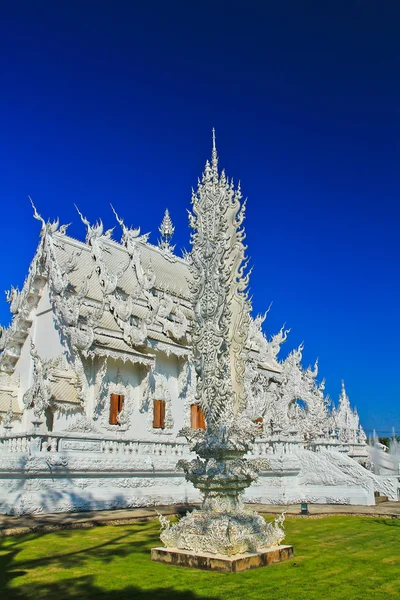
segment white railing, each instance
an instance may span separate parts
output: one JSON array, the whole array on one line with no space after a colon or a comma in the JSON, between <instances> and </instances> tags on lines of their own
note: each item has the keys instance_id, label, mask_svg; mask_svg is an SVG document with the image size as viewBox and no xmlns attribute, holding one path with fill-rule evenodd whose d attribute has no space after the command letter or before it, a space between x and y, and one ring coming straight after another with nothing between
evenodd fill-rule
<instances>
[{"instance_id":1,"label":"white railing","mask_svg":"<svg viewBox=\"0 0 400 600\"><path fill-rule=\"evenodd\" d=\"M0 437L0 452L10 453L77 452L96 452L109 455L142 456L172 456L178 458L190 454L188 443L166 440L139 440L117 439L100 435L69 433L37 433L29 434L23 433L4 436Z\"/></svg>"},{"instance_id":2,"label":"white railing","mask_svg":"<svg viewBox=\"0 0 400 600\"><path fill-rule=\"evenodd\" d=\"M164 456L179 457L190 455L189 445L184 441L164 440L150 440L116 439L110 436L98 434L65 432L59 433L49 433L35 432L29 434L25 433L11 434L0 436L0 452L13 453L34 453L49 452L53 453L80 452L92 452L110 455L139 456ZM317 440L307 443L299 439L286 438L282 436L273 436L268 439L257 439L248 455L254 457L259 457L283 454L290 454L297 450L305 448L314 451L333 450L347 453L354 457L363 456L367 453L365 446L361 444L351 445L343 445L337 440Z\"/></svg>"}]
</instances>

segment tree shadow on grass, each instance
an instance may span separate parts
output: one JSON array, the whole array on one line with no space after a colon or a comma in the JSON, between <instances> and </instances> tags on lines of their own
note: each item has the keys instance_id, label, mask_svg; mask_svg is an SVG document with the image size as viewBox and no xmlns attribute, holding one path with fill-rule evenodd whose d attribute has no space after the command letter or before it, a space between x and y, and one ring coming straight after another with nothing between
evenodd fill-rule
<instances>
[{"instance_id":1,"label":"tree shadow on grass","mask_svg":"<svg viewBox=\"0 0 400 600\"><path fill-rule=\"evenodd\" d=\"M136 586L129 586L123 589L107 591L95 585L93 576L83 576L52 583L30 584L25 587L6 589L1 597L5 600L31 600L35 598L38 600L70 600L74 599L85 600L171 600L213 600L217 598L208 598L204 596L199 596L193 592L189 591L178 591L173 588L156 588L144 590Z\"/></svg>"},{"instance_id":2,"label":"tree shadow on grass","mask_svg":"<svg viewBox=\"0 0 400 600\"><path fill-rule=\"evenodd\" d=\"M151 600L166 600L172 598L179 600L195 600L199 598L193 591L178 591L171 587L145 590L133 585L124 588L108 591L94 584L94 575L86 575L68 579L60 578L53 582L35 581L35 569L54 569L62 572L72 568L82 568L93 560L108 565L117 558L130 558L130 564L126 566L131 569L133 556L137 555L137 568L143 567L143 554L150 560L150 548L160 544L151 523L133 523L128 530L124 527L123 533L116 528L111 530L113 535L108 535L102 543L92 544L89 539L84 539L81 548L67 552L50 554L46 556L30 557L25 560L17 557L30 541L40 539L40 548L51 548L51 542L45 538L49 535L66 538L71 534L71 530L62 530L54 532L44 532L16 538L0 538L0 598L6 600L37 600L48 599L67 600L75 598L84 600L95 598L99 600ZM13 579L30 574L34 575L29 583L22 583L16 588ZM110 569L110 578L114 577Z\"/></svg>"},{"instance_id":3,"label":"tree shadow on grass","mask_svg":"<svg viewBox=\"0 0 400 600\"><path fill-rule=\"evenodd\" d=\"M394 527L400 528L400 519L396 518L390 518L386 519L386 518L379 517L374 519L374 523L381 525L389 526Z\"/></svg>"}]
</instances>

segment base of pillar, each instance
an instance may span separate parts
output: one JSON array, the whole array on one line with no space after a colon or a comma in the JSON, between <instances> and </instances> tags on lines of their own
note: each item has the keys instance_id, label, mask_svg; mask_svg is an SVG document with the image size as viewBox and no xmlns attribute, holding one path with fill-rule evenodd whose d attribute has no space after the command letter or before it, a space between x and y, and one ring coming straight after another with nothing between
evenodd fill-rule
<instances>
[{"instance_id":1,"label":"base of pillar","mask_svg":"<svg viewBox=\"0 0 400 600\"><path fill-rule=\"evenodd\" d=\"M151 550L151 560L178 566L183 566L200 569L220 571L221 572L239 572L268 565L285 561L293 557L294 552L293 546L285 545L278 545L261 552L240 554L229 556L207 553L199 553L173 548L158 547Z\"/></svg>"}]
</instances>

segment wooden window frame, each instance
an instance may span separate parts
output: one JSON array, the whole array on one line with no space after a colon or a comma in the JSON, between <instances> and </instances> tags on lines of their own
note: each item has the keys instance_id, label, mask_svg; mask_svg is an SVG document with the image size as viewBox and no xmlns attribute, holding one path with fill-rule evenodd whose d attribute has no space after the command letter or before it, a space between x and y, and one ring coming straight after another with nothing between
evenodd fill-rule
<instances>
[{"instance_id":1,"label":"wooden window frame","mask_svg":"<svg viewBox=\"0 0 400 600\"><path fill-rule=\"evenodd\" d=\"M206 424L205 419L204 412L200 405L196 404L191 404L191 428L196 430L200 429L202 430L206 430Z\"/></svg>"},{"instance_id":2,"label":"wooden window frame","mask_svg":"<svg viewBox=\"0 0 400 600\"><path fill-rule=\"evenodd\" d=\"M153 428L158 429L165 429L165 424L166 400L158 400L154 399L153 402Z\"/></svg>"},{"instance_id":3,"label":"wooden window frame","mask_svg":"<svg viewBox=\"0 0 400 600\"><path fill-rule=\"evenodd\" d=\"M118 421L118 415L122 412L125 398L125 396L121 394L116 394L112 393L110 396L109 425L121 425Z\"/></svg>"}]
</instances>

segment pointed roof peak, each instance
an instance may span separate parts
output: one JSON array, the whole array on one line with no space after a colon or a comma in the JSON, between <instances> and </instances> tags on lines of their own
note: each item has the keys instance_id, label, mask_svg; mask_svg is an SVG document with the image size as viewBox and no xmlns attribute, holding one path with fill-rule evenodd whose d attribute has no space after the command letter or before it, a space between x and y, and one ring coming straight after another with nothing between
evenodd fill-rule
<instances>
[{"instance_id":1,"label":"pointed roof peak","mask_svg":"<svg viewBox=\"0 0 400 600\"><path fill-rule=\"evenodd\" d=\"M161 235L161 239L159 240L158 244L161 249L168 250L172 252L175 246L171 245L171 239L173 235L175 228L173 225L169 212L168 207L165 210L164 216L159 228L159 231Z\"/></svg>"},{"instance_id":2,"label":"pointed roof peak","mask_svg":"<svg viewBox=\"0 0 400 600\"><path fill-rule=\"evenodd\" d=\"M346 391L344 380L341 381L341 386L340 403L342 404L346 404L350 406L350 401Z\"/></svg>"},{"instance_id":3,"label":"pointed roof peak","mask_svg":"<svg viewBox=\"0 0 400 600\"><path fill-rule=\"evenodd\" d=\"M215 128L212 128L212 159L211 163L212 167L212 170L214 174L218 175L218 158L216 146L216 137Z\"/></svg>"}]
</instances>

